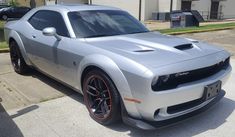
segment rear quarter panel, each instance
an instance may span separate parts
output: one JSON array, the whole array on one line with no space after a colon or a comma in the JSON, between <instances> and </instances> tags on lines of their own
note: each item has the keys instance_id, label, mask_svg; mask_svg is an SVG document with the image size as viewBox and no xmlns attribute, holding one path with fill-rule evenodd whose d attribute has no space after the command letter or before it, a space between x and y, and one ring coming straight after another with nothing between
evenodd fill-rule
<instances>
[{"instance_id":1,"label":"rear quarter panel","mask_svg":"<svg viewBox=\"0 0 235 137\"><path fill-rule=\"evenodd\" d=\"M7 22L5 26L4 27L4 34L5 40L9 45L10 39L14 39L17 43L21 52L22 55L25 61L28 65L31 65L31 63L28 57L27 56L24 43L21 37L21 33L20 29L23 28L25 28L21 25L22 21L21 20L17 20L15 21L11 21Z\"/></svg>"}]
</instances>

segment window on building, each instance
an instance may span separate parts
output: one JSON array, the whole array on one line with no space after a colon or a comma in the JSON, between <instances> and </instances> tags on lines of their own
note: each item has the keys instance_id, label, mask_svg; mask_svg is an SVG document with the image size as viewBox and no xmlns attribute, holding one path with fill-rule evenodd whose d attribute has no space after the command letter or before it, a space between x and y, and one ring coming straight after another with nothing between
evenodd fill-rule
<instances>
[{"instance_id":1,"label":"window on building","mask_svg":"<svg viewBox=\"0 0 235 137\"><path fill-rule=\"evenodd\" d=\"M181 8L181 10L186 11L191 10L192 2L193 1L182 1Z\"/></svg>"}]
</instances>

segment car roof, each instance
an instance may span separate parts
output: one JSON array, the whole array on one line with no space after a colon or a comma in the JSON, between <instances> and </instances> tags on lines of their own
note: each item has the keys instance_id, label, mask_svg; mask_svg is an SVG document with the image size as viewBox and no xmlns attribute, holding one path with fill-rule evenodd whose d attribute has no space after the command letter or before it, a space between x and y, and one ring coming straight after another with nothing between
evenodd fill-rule
<instances>
[{"instance_id":1,"label":"car roof","mask_svg":"<svg viewBox=\"0 0 235 137\"><path fill-rule=\"evenodd\" d=\"M53 5L43 6L38 9L40 9L61 11L77 11L92 10L120 10L120 9L113 7L103 6L99 5L95 5L91 4L93 5L83 4L55 4L57 5Z\"/></svg>"},{"instance_id":2,"label":"car roof","mask_svg":"<svg viewBox=\"0 0 235 137\"><path fill-rule=\"evenodd\" d=\"M122 10L118 8L105 6L98 5L78 4L57 4L55 5L51 5L43 6L36 8L34 8L27 13L26 15L21 18L21 20L27 20L34 14L38 11L43 10L50 10L60 12L62 14L67 14L69 12L81 11L98 10Z\"/></svg>"}]
</instances>

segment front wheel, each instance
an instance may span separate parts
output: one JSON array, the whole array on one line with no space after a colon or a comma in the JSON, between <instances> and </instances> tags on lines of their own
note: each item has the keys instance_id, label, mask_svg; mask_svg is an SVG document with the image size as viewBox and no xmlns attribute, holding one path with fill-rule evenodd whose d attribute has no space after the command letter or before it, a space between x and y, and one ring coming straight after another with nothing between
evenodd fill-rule
<instances>
[{"instance_id":1,"label":"front wheel","mask_svg":"<svg viewBox=\"0 0 235 137\"><path fill-rule=\"evenodd\" d=\"M83 86L84 100L87 108L90 114L90 115L94 120L103 125L107 125L115 123L121 119L120 102L120 97L118 92L115 86L112 81L105 73L100 70L95 70L88 72L88 73L85 77L83 82Z\"/></svg>"}]
</instances>

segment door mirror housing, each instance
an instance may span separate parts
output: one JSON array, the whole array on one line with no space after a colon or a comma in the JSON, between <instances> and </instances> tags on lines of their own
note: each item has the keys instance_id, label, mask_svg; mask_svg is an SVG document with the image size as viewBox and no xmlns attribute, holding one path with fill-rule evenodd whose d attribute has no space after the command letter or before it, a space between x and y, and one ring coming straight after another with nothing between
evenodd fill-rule
<instances>
[{"instance_id":1,"label":"door mirror housing","mask_svg":"<svg viewBox=\"0 0 235 137\"><path fill-rule=\"evenodd\" d=\"M61 39L61 38L57 33L55 28L53 27L48 27L44 29L43 28L43 33L42 31L43 35L48 36L54 36L59 42Z\"/></svg>"}]
</instances>

